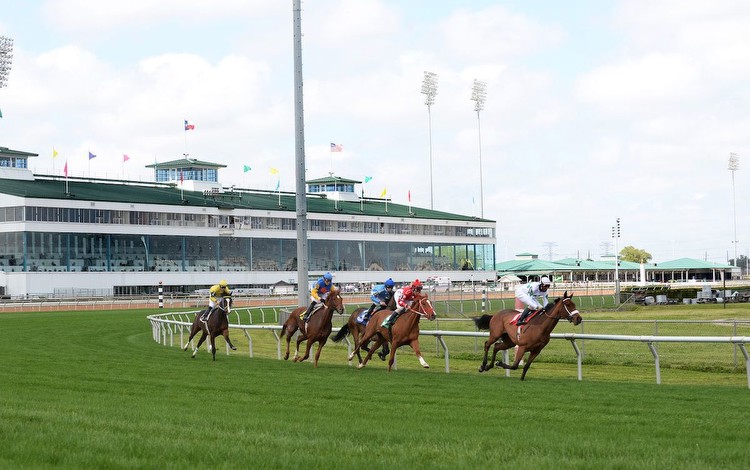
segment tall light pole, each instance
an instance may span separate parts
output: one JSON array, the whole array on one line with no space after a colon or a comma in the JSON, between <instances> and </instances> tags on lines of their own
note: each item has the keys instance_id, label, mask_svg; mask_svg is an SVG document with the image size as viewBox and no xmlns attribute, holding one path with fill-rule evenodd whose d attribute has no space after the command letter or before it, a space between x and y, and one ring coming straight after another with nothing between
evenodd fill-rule
<instances>
[{"instance_id":1,"label":"tall light pole","mask_svg":"<svg viewBox=\"0 0 750 470\"><path fill-rule=\"evenodd\" d=\"M478 127L479 159L480 192L480 214L481 218L484 218L483 207L483 182L482 159L481 129L480 112L484 109L484 105L486 98L486 82L475 79L473 83L471 101L475 101L475 105L474 109L477 113Z\"/></svg>"},{"instance_id":2,"label":"tall light pole","mask_svg":"<svg viewBox=\"0 0 750 470\"><path fill-rule=\"evenodd\" d=\"M13 39L4 36L0 36L0 88L7 87L7 79L12 66Z\"/></svg>"},{"instance_id":3,"label":"tall light pole","mask_svg":"<svg viewBox=\"0 0 750 470\"><path fill-rule=\"evenodd\" d=\"M431 120L431 107L434 103L437 92L437 87L438 75L432 72L425 71L421 89L421 93L425 95L425 105L427 105L428 114L429 138L429 162L430 184L430 210L434 209L433 198L433 177L432 154Z\"/></svg>"},{"instance_id":4,"label":"tall light pole","mask_svg":"<svg viewBox=\"0 0 750 470\"><path fill-rule=\"evenodd\" d=\"M738 155L732 152L729 157L728 168L732 175L732 184L733 206L734 228L734 236L732 242L734 246L734 258L733 263L736 268L737 264L737 246L738 242L737 237L736 210L735 185L735 171L739 169L739 162Z\"/></svg>"},{"instance_id":5,"label":"tall light pole","mask_svg":"<svg viewBox=\"0 0 750 470\"><path fill-rule=\"evenodd\" d=\"M615 288L616 304L619 305L620 301L620 295L619 272L619 251L618 240L620 237L620 218L616 218L616 225L612 227L612 238L614 239L615 247Z\"/></svg>"}]
</instances>

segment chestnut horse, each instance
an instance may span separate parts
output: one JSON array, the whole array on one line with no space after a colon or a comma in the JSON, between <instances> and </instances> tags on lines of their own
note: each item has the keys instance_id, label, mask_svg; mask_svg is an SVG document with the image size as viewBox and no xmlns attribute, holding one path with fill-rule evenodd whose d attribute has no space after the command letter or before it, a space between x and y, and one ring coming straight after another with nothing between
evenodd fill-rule
<instances>
[{"instance_id":1,"label":"chestnut horse","mask_svg":"<svg viewBox=\"0 0 750 470\"><path fill-rule=\"evenodd\" d=\"M551 333L560 319L565 319L578 326L582 320L580 314L572 300L573 294L568 296L566 291L564 295L542 309L540 314L529 320L521 329L512 322L519 313L516 309L503 310L493 315L484 315L474 318L475 325L481 330L490 330L489 339L485 342L483 362L479 368L479 373L492 368L499 350L505 350L517 346L514 363L510 366L498 360L495 365L507 369L516 370L526 351L529 351L529 357L523 368L520 380L523 380L531 364L545 346L549 343ZM488 364L488 349L494 343L492 359Z\"/></svg>"},{"instance_id":2,"label":"chestnut horse","mask_svg":"<svg viewBox=\"0 0 750 470\"><path fill-rule=\"evenodd\" d=\"M370 307L361 307L354 310L347 321L332 339L335 342L339 342L347 336L350 332L354 340L355 349L360 346L362 337L366 329L366 325L361 324L357 320L360 314ZM382 351L378 353L379 358L384 361L390 352L386 343ZM395 298L392 296L387 306L382 308L393 311L396 307ZM360 349L366 352L370 351L367 344L363 344ZM358 362L362 364L362 358L358 349L357 354Z\"/></svg>"},{"instance_id":3,"label":"chestnut horse","mask_svg":"<svg viewBox=\"0 0 750 470\"><path fill-rule=\"evenodd\" d=\"M359 344L349 356L350 362L363 346L376 336L375 343L368 353L363 362L359 364L358 368L364 367L370 359L374 351L386 340L390 346L390 352L387 370L390 372L394 362L396 350L400 347L407 344L411 346L424 369L430 367L422 356L419 346L419 321L422 316L434 321L435 313L427 294L417 294L414 299L393 325L389 333L389 329L381 326L382 322L393 312L389 310L382 310L373 314L368 324Z\"/></svg>"},{"instance_id":4,"label":"chestnut horse","mask_svg":"<svg viewBox=\"0 0 750 470\"><path fill-rule=\"evenodd\" d=\"M229 337L228 316L231 311L232 299L231 298L222 297L217 306L213 308L205 323L199 319L202 311L197 312L193 322L188 340L182 350L187 350L191 341L196 334L201 331L202 335L193 351L192 357L195 358L199 348L209 335L209 349L213 356L214 362L216 352L215 339L220 333L233 351L237 349L232 343Z\"/></svg>"},{"instance_id":5,"label":"chestnut horse","mask_svg":"<svg viewBox=\"0 0 750 470\"><path fill-rule=\"evenodd\" d=\"M334 310L344 315L343 301L340 289L334 287L330 292L323 306L312 313L307 324L300 318L306 311L308 307L299 307L292 311L282 328L280 336L286 336L286 352L283 360L288 360L291 337L299 330L300 334L297 339L294 362L300 362L309 358L312 345L317 342L318 346L315 355L313 366L317 368L321 351L327 340L332 330L332 318ZM306 350L304 356L299 356L300 342L307 340Z\"/></svg>"}]
</instances>

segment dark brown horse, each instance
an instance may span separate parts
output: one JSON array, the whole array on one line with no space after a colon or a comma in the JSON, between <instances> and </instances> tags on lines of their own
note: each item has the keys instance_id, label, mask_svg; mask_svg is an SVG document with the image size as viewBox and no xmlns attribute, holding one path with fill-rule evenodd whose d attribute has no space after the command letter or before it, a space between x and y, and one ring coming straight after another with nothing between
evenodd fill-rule
<instances>
[{"instance_id":1,"label":"dark brown horse","mask_svg":"<svg viewBox=\"0 0 750 470\"><path fill-rule=\"evenodd\" d=\"M347 321L332 339L335 342L339 342L344 339L350 332L354 340L354 344L359 363L362 363L362 358L357 347L361 346L359 349L369 352L368 344L361 345L361 340L367 326L362 324L358 321L358 317L370 307L361 307L354 310ZM378 354L381 360L385 360L389 352L387 342L384 348ZM396 309L395 299L393 295L385 308L392 311Z\"/></svg>"},{"instance_id":2,"label":"dark brown horse","mask_svg":"<svg viewBox=\"0 0 750 470\"><path fill-rule=\"evenodd\" d=\"M387 371L390 371L394 362L396 350L400 347L407 344L411 346L424 369L430 367L422 356L419 346L419 320L423 315L432 321L435 317L435 311L426 294L417 294L412 302L392 326L391 330L381 326L382 322L393 312L389 310L381 310L372 315L359 345L349 356L350 362L363 346L375 337L375 343L368 353L363 362L359 364L358 368L364 367L370 359L373 353L386 340L390 346L390 352Z\"/></svg>"},{"instance_id":3,"label":"dark brown horse","mask_svg":"<svg viewBox=\"0 0 750 470\"><path fill-rule=\"evenodd\" d=\"M497 366L513 370L517 369L526 351L529 351L529 357L523 368L520 380L523 380L531 364L545 346L549 343L551 333L560 319L565 319L576 325L580 324L582 320L580 314L572 300L573 295L568 296L566 291L562 297L555 300L553 304L549 304L536 316L529 320L528 324L519 327L511 323L519 313L516 309L503 310L493 315L483 315L474 319L476 326L481 330L489 330L489 337L485 344L483 361L479 369L479 373L493 368L498 351L508 349L517 345L514 364L509 365L497 360ZM488 364L488 349L494 343L492 359Z\"/></svg>"},{"instance_id":4,"label":"dark brown horse","mask_svg":"<svg viewBox=\"0 0 750 470\"><path fill-rule=\"evenodd\" d=\"M209 337L209 349L213 356L214 362L216 353L215 338L219 335L223 335L226 342L233 351L237 349L232 343L229 337L228 316L231 311L232 298L222 297L217 306L213 308L205 323L200 320L201 311L197 312L193 322L188 340L182 350L187 350L191 341L196 334L201 331L202 335L193 351L192 356L194 359L200 347L207 337Z\"/></svg>"},{"instance_id":5,"label":"dark brown horse","mask_svg":"<svg viewBox=\"0 0 750 470\"><path fill-rule=\"evenodd\" d=\"M307 307L299 307L292 311L282 328L280 336L285 337L286 345L285 361L289 358L290 341L295 332L301 331L297 339L294 362L300 362L309 358L311 348L314 343L318 343L313 365L317 367L321 351L327 340L332 330L332 317L335 310L344 315L343 301L340 289L333 287L323 306L312 314L306 325L300 317L306 312ZM307 340L306 350L304 356L299 356L300 342Z\"/></svg>"}]
</instances>

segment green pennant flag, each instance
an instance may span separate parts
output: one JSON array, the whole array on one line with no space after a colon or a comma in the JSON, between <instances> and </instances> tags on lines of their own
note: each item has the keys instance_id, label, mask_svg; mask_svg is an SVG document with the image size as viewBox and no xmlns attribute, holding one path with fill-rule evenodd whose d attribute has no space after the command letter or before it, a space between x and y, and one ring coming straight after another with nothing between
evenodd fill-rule
<instances>
[{"instance_id":1,"label":"green pennant flag","mask_svg":"<svg viewBox=\"0 0 750 470\"><path fill-rule=\"evenodd\" d=\"M364 183L366 183L373 179L372 178L371 176L365 176L364 181Z\"/></svg>"},{"instance_id":2,"label":"green pennant flag","mask_svg":"<svg viewBox=\"0 0 750 470\"><path fill-rule=\"evenodd\" d=\"M2 116L2 112L0 108L0 118L4 117Z\"/></svg>"},{"instance_id":3,"label":"green pennant flag","mask_svg":"<svg viewBox=\"0 0 750 470\"><path fill-rule=\"evenodd\" d=\"M245 173L251 170L251 167L246 165L244 165L243 168L243 173Z\"/></svg>"}]
</instances>

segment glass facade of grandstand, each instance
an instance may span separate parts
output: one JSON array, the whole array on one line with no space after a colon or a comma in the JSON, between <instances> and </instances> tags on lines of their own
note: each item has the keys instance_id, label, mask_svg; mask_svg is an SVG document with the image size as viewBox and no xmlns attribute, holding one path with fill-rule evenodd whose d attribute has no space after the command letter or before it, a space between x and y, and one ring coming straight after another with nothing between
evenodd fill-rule
<instances>
[{"instance_id":1,"label":"glass facade of grandstand","mask_svg":"<svg viewBox=\"0 0 750 470\"><path fill-rule=\"evenodd\" d=\"M132 271L296 271L296 219L279 217L242 217L200 214L43 207L28 206L0 208L0 223L28 223L43 222L49 231L10 231L0 233L0 270L13 272ZM452 271L465 269L492 270L495 264L494 229L480 227L378 222L317 220L310 219L308 230L317 234L308 240L310 270L363 271ZM159 235L147 234L149 229L137 230L137 226L163 226L179 228L209 228L230 231L230 236ZM394 241L393 235L429 236L430 242ZM82 232L69 231L70 224L88 224ZM363 234L358 239L343 240L341 233ZM456 237L477 239L475 243L454 243ZM55 223L66 224L66 232L52 231ZM102 224L101 234L91 228L91 224ZM107 225L120 225L118 230L104 229ZM445 237L445 244L434 241Z\"/></svg>"}]
</instances>

